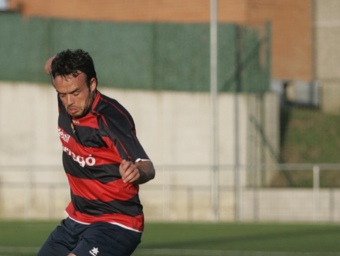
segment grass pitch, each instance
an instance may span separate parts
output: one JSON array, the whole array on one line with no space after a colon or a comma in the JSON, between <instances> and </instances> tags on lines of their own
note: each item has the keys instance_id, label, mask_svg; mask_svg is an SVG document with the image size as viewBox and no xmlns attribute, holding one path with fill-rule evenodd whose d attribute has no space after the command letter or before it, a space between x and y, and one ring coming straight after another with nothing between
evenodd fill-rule
<instances>
[{"instance_id":1,"label":"grass pitch","mask_svg":"<svg viewBox=\"0 0 340 256\"><path fill-rule=\"evenodd\" d=\"M340 255L340 224L311 224L277 223L174 223L147 223L141 243L134 255L147 255L172 256L177 255L200 256L213 256L217 255L236 256L322 256L336 256ZM2 221L0 224L0 256L34 256L41 245L45 240L50 232L60 221Z\"/></svg>"}]
</instances>

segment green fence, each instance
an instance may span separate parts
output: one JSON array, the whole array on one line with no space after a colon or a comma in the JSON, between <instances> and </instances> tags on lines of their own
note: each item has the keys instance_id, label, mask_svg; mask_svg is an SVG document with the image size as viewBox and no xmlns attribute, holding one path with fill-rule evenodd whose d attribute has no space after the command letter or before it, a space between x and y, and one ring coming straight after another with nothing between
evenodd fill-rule
<instances>
[{"instance_id":1,"label":"green fence","mask_svg":"<svg viewBox=\"0 0 340 256\"><path fill-rule=\"evenodd\" d=\"M37 82L48 83L49 79L43 72L43 66L46 59L60 50L82 48L91 53L95 62L100 86L133 89L164 90L208 91L210 87L210 29L209 24L187 23L135 23L101 22L35 18L25 19L20 14L6 13L0 13L0 20L0 80ZM269 60L270 44L269 29L262 36L259 29L238 26L234 24L220 24L218 26L218 85L220 91L233 91L262 92L268 90L269 86L270 66Z\"/></svg>"}]
</instances>

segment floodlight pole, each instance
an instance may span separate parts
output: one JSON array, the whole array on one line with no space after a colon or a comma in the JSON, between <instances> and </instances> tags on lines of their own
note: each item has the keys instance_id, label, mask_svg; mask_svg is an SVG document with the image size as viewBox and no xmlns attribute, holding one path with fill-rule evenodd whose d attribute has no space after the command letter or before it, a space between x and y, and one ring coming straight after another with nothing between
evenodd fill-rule
<instances>
[{"instance_id":1,"label":"floodlight pole","mask_svg":"<svg viewBox=\"0 0 340 256\"><path fill-rule=\"evenodd\" d=\"M218 126L217 122L218 118L218 95L217 72L217 19L217 0L211 0L210 3L210 88L211 110L211 174L212 178L211 189L212 213L214 222L219 220L219 194L218 165L219 167L218 158Z\"/></svg>"}]
</instances>

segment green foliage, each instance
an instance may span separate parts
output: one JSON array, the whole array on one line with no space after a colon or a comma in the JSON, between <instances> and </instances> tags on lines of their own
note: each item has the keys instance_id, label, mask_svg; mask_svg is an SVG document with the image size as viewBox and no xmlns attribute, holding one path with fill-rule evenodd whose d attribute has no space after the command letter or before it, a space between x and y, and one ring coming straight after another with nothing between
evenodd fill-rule
<instances>
[{"instance_id":1,"label":"green foliage","mask_svg":"<svg viewBox=\"0 0 340 256\"><path fill-rule=\"evenodd\" d=\"M288 163L340 163L339 153L340 143L340 115L327 114L317 110L300 109L296 108L290 108L289 113L285 137L283 141L282 154L283 162Z\"/></svg>"},{"instance_id":2,"label":"green foliage","mask_svg":"<svg viewBox=\"0 0 340 256\"><path fill-rule=\"evenodd\" d=\"M340 163L339 153L340 143L340 115L323 113L319 110L297 108L295 107L286 107L282 112L281 126L283 127L281 132L284 136L282 140L281 158L283 163L296 164L301 164L305 163L314 164L335 164ZM307 187L311 188L313 185L313 174L310 168L309 170L296 170L282 171L272 180L272 186ZM330 170L322 169L320 173L320 187L340 187L340 174L339 170Z\"/></svg>"}]
</instances>

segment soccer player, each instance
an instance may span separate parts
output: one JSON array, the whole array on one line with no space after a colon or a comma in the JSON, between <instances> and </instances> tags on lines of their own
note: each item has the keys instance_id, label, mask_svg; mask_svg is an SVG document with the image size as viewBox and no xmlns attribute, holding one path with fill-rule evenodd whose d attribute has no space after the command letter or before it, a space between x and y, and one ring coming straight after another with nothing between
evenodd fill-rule
<instances>
[{"instance_id":1,"label":"soccer player","mask_svg":"<svg viewBox=\"0 0 340 256\"><path fill-rule=\"evenodd\" d=\"M118 256L131 255L140 242L144 224L142 206L138 195L139 185L149 181L155 177L155 170L152 163L136 136L135 124L132 117L126 109L115 100L100 93L97 89L98 81L92 57L85 50L65 50L50 58L45 65L45 70L51 77L51 82L57 93L59 113L58 124L58 132L62 146L62 162L70 187L71 202L66 208L67 216L52 232L38 252L38 256L107 256L111 255Z\"/></svg>"}]
</instances>

